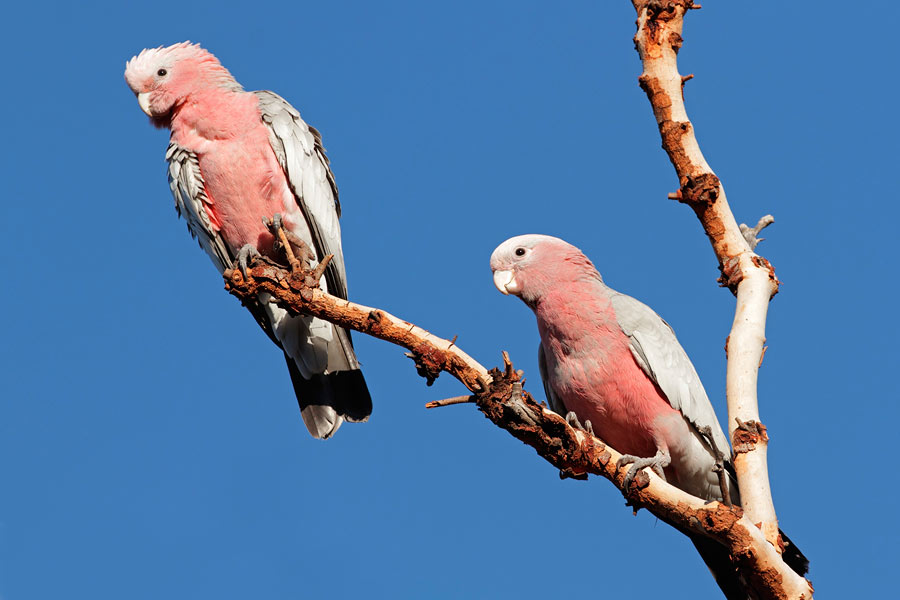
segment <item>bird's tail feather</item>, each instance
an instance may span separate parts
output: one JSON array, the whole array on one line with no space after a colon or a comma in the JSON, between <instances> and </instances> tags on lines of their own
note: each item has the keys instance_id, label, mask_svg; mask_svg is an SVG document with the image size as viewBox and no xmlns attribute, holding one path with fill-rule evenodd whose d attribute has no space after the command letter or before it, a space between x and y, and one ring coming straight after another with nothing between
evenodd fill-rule
<instances>
[{"instance_id":1,"label":"bird's tail feather","mask_svg":"<svg viewBox=\"0 0 900 600\"><path fill-rule=\"evenodd\" d=\"M784 546L782 557L786 564L799 575L804 576L809 572L809 560L783 531L779 530Z\"/></svg>"},{"instance_id":2,"label":"bird's tail feather","mask_svg":"<svg viewBox=\"0 0 900 600\"><path fill-rule=\"evenodd\" d=\"M287 364L303 420L312 436L321 439L326 439L332 436L344 421L361 422L367 421L372 411L372 401L364 378L361 371L357 369L313 375L310 379L304 378L292 359L285 353Z\"/></svg>"},{"instance_id":3,"label":"bird's tail feather","mask_svg":"<svg viewBox=\"0 0 900 600\"><path fill-rule=\"evenodd\" d=\"M728 600L746 600L753 597L749 592L745 581L738 570L726 548L714 540L698 534L686 533L711 572L716 582ZM810 562L784 533L780 531L785 547L783 559L790 568L802 576L807 574Z\"/></svg>"},{"instance_id":4,"label":"bird's tail feather","mask_svg":"<svg viewBox=\"0 0 900 600\"><path fill-rule=\"evenodd\" d=\"M751 597L737 567L732 561L730 554L724 546L712 539L698 534L686 533L712 574L717 584L727 600L747 600Z\"/></svg>"}]
</instances>

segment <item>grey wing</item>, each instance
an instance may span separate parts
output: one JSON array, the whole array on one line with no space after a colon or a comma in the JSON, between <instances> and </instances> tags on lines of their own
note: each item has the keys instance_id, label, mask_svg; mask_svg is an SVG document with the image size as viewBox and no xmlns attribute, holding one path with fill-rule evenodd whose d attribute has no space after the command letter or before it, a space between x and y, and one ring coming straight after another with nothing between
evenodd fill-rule
<instances>
[{"instance_id":1,"label":"grey wing","mask_svg":"<svg viewBox=\"0 0 900 600\"><path fill-rule=\"evenodd\" d=\"M270 145L285 174L296 204L296 213L286 206L286 215L294 226L293 232L312 246L318 261L330 254L334 256L324 272L324 287L330 294L347 299L347 287L339 221L340 209L337 189L318 131L306 124L297 110L281 97L271 91L256 91L262 122L268 127ZM273 330L293 365L291 373L304 421L315 437L330 437L343 420L362 421L367 419L372 409L372 402L364 380L347 330L316 318L288 316L281 308L267 305Z\"/></svg>"},{"instance_id":2,"label":"grey wing","mask_svg":"<svg viewBox=\"0 0 900 600\"><path fill-rule=\"evenodd\" d=\"M648 306L629 296L610 290L610 297L619 325L630 340L630 349L636 361L645 373L658 385L674 408L680 411L687 421L699 429L708 426L719 449L727 455L730 447L696 371L686 353L679 343L672 328Z\"/></svg>"},{"instance_id":3,"label":"grey wing","mask_svg":"<svg viewBox=\"0 0 900 600\"><path fill-rule=\"evenodd\" d=\"M205 185L196 154L171 142L166 153L168 164L168 180L174 199L177 213L186 220L190 232L210 258L220 273L233 264L235 256L211 221L207 208L212 206L212 201L205 192ZM245 301L244 303L265 332L277 344L281 345L274 336L271 324L265 313L265 309L255 302Z\"/></svg>"},{"instance_id":4,"label":"grey wing","mask_svg":"<svg viewBox=\"0 0 900 600\"><path fill-rule=\"evenodd\" d=\"M341 237L339 221L340 211L337 188L318 131L304 122L297 110L281 97L270 91L256 91L262 119L269 130L269 140L278 160L284 171L309 230L318 260L331 253L334 257L324 273L329 293L347 299L346 277L341 245Z\"/></svg>"},{"instance_id":5,"label":"grey wing","mask_svg":"<svg viewBox=\"0 0 900 600\"><path fill-rule=\"evenodd\" d=\"M198 239L199 243L221 273L234 262L232 254L210 219L207 209L212 203L206 193L204 182L196 154L171 142L168 147L166 154L168 165L168 180L178 214L186 220L188 228L194 238Z\"/></svg>"},{"instance_id":6,"label":"grey wing","mask_svg":"<svg viewBox=\"0 0 900 600\"><path fill-rule=\"evenodd\" d=\"M560 399L559 399L550 386L546 362L542 344L539 342L538 351L538 362L540 375L542 380L546 398L549 408L564 418L567 414L567 410Z\"/></svg>"}]
</instances>

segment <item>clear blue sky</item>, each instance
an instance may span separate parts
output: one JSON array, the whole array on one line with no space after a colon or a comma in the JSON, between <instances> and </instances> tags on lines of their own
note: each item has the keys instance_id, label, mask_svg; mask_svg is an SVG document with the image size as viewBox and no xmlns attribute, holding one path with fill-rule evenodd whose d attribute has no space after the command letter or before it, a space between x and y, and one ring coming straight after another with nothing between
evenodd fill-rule
<instances>
[{"instance_id":1,"label":"clear blue sky","mask_svg":"<svg viewBox=\"0 0 900 600\"><path fill-rule=\"evenodd\" d=\"M5 243L0 391L0 596L4 600L72 598L549 598L586 592L595 597L717 598L715 586L688 541L644 512L635 517L607 481L561 482L553 468L467 405L426 412L424 402L465 391L448 376L427 389L399 348L361 336L354 337L376 405L369 424L344 426L335 439L319 443L305 433L280 354L243 310L176 217L163 170L167 133L151 128L122 78L125 61L143 48L191 39L212 50L246 88L277 90L322 132L341 191L345 251L352 299L383 308L448 338L490 367L506 348L540 397L534 319L524 304L495 292L487 263L492 248L511 235L536 232L560 236L583 248L613 287L646 301L673 325L724 421L724 342L732 320L733 297L716 286L716 260L691 210L665 198L678 186L637 78L641 68L632 44L635 17L629 1L518 2L352 2L11 4L5 10L1 232ZM685 93L704 153L724 182L737 219L748 223L769 212L777 218L761 248L785 283L771 307L760 393L762 418L770 430L770 476L781 523L812 560L812 579L823 597L867 597L892 589L898 560L896 499L897 381L897 137L894 38L880 29L898 18L894 3L780 3L749 10L742 3L709 1L687 19L681 73L696 73Z\"/></svg>"}]
</instances>

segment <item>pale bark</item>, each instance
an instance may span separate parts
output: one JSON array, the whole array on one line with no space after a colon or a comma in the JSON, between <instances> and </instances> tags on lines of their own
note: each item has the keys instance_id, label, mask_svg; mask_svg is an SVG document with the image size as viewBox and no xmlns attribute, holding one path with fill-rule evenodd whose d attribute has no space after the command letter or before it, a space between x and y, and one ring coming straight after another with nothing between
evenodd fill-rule
<instances>
[{"instance_id":1,"label":"pale bark","mask_svg":"<svg viewBox=\"0 0 900 600\"><path fill-rule=\"evenodd\" d=\"M707 503L669 484L648 470L639 471L627 492L622 485L629 466L616 467L621 455L590 433L572 428L565 419L535 401L521 386L521 372L515 371L504 352L505 368L488 370L456 346L454 341L442 339L385 311L364 306L332 296L318 288L314 271L304 268L292 271L261 259L251 265L245 278L237 268L224 273L226 288L241 299L255 302L261 292L267 293L282 307L294 313L308 314L407 348L420 374L432 381L442 370L450 373L469 389L478 408L493 422L533 448L560 471L560 476L582 478L588 473L603 476L615 484L635 508L645 508L661 519L680 528L708 536L722 543L763 598L805 598L796 591L796 576L739 507L730 507L718 502Z\"/></svg>"},{"instance_id":2,"label":"pale bark","mask_svg":"<svg viewBox=\"0 0 900 600\"><path fill-rule=\"evenodd\" d=\"M443 370L457 378L473 394L431 403L434 407L472 401L494 423L530 446L560 470L560 476L582 478L589 474L604 476L620 489L634 508L644 508L674 526L710 537L725 545L753 592L760 598L785 599L812 598L812 585L781 560L777 521L767 479L765 426L760 425L756 394L757 371L764 351L766 314L770 298L777 292L778 282L770 263L753 252L758 232L772 220L766 216L756 228L741 230L728 207L723 187L703 157L685 110L682 94L683 80L677 69L676 54L680 45L684 11L691 7L691 0L653 1L632 0L638 15L636 42L645 70L639 79L651 102L665 147L679 176L680 190L671 196L690 205L699 217L720 262L723 282L738 296L735 317L727 345L728 356L727 387L729 423L743 507L726 506L718 502L707 503L663 481L648 469L639 472L628 492L622 488L627 467L616 468L620 454L587 431L573 429L564 418L536 403L521 387L521 373L514 370L504 354L505 368L488 371L454 344L385 312L331 296L318 288L318 273L292 260L291 271L261 259L251 266L245 278L238 270L225 271L226 288L240 298L254 302L260 292L268 292L279 305L293 312L312 315L407 348L419 372L430 382Z\"/></svg>"},{"instance_id":3,"label":"pale bark","mask_svg":"<svg viewBox=\"0 0 900 600\"><path fill-rule=\"evenodd\" d=\"M726 387L729 418L728 429L735 451L734 462L746 517L758 525L773 548L780 549L778 523L771 494L767 465L767 437L765 427L760 424L757 395L757 377L765 346L765 325L769 301L778 290L779 283L771 263L753 252L757 242L756 234L773 220L770 216L764 217L754 229L739 227L728 205L723 186L704 158L687 115L683 95L684 78L678 72L677 55L682 43L682 31L685 12L694 7L692 0L632 0L637 13L637 32L634 39L644 70L638 80L651 103L665 149L678 175L680 190L671 196L691 206L702 223L719 261L723 281L737 296L734 320L726 346L728 357ZM813 592L808 582L785 568L784 576L792 580L793 597L809 597Z\"/></svg>"}]
</instances>

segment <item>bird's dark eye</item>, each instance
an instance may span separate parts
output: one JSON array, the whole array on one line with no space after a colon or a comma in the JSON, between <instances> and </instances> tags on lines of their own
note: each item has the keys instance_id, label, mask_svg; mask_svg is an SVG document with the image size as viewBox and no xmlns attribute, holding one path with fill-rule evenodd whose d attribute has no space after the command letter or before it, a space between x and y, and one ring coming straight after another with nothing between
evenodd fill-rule
<instances>
[{"instance_id":1,"label":"bird's dark eye","mask_svg":"<svg viewBox=\"0 0 900 600\"><path fill-rule=\"evenodd\" d=\"M167 75L167 70L163 68L162 68L157 71L157 75L161 77Z\"/></svg>"},{"instance_id":2,"label":"bird's dark eye","mask_svg":"<svg viewBox=\"0 0 900 600\"><path fill-rule=\"evenodd\" d=\"M527 253L526 252L525 248L520 247L515 250L515 255L519 257L523 256Z\"/></svg>"}]
</instances>

